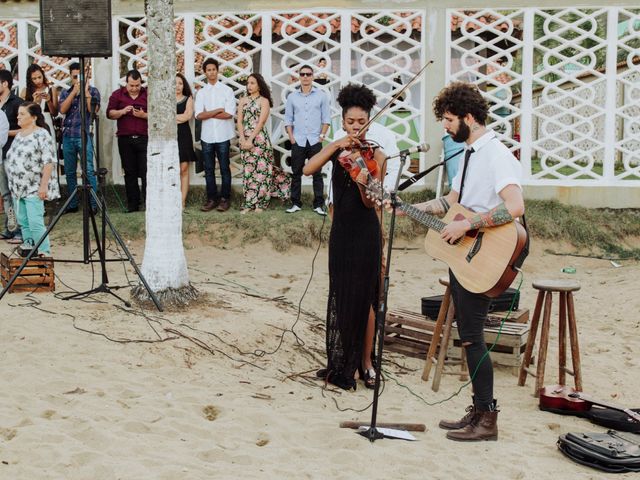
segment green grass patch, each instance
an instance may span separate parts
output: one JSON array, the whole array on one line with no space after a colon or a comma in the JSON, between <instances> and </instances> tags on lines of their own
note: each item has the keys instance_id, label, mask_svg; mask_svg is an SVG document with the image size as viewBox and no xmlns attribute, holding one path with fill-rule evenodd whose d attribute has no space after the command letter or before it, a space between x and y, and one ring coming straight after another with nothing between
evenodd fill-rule
<instances>
[{"instance_id":1,"label":"green grass patch","mask_svg":"<svg viewBox=\"0 0 640 480\"><path fill-rule=\"evenodd\" d=\"M183 229L187 247L196 240L222 248L248 245L268 240L275 250L283 252L294 246L315 247L320 239L325 245L328 240L331 223L329 218L317 215L310 209L311 195L303 195L304 210L290 215L284 211L287 206L278 200L273 200L268 211L258 214L240 214L239 195L236 194L230 210L224 213L214 212L200 212L200 207L204 201L204 190L195 186L190 194L188 205L183 217ZM564 241L579 250L610 257L640 259L640 250L629 245L640 237L640 210L589 209L581 207L563 205L556 201L528 200L526 204L527 220L533 240ZM109 216L123 238L130 240L145 239L145 212L125 213L120 209L115 191L107 197ZM60 243L80 240L82 236L81 226L82 218L81 213L63 215L52 235L54 241ZM427 229L406 217L396 219L396 237L409 240L424 236ZM403 202L414 203L424 201L434 197L434 193L428 190L403 193ZM384 213L385 226L388 233L390 216Z\"/></svg>"}]
</instances>

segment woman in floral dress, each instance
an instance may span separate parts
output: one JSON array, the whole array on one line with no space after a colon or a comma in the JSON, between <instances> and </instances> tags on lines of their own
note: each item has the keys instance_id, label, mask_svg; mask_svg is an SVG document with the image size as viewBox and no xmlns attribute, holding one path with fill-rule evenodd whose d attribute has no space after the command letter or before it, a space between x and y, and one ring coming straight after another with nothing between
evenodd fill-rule
<instances>
[{"instance_id":1,"label":"woman in floral dress","mask_svg":"<svg viewBox=\"0 0 640 480\"><path fill-rule=\"evenodd\" d=\"M268 207L272 195L284 199L288 198L290 193L290 177L274 164L273 147L266 126L269 117L270 109L273 104L268 86L260 74L252 73L247 80L247 95L241 99L238 108L237 127L239 135L239 143L243 168L243 187L244 201L240 213L261 212Z\"/></svg>"}]
</instances>

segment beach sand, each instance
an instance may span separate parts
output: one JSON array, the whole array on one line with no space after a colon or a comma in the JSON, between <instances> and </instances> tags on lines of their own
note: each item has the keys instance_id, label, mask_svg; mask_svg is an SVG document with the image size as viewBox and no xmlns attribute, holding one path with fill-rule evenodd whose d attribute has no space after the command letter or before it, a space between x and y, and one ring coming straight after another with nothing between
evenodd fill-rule
<instances>
[{"instance_id":1,"label":"beach sand","mask_svg":"<svg viewBox=\"0 0 640 480\"><path fill-rule=\"evenodd\" d=\"M558 435L571 431L605 431L586 420L539 411L533 392L534 378L529 377L525 387L519 387L511 368L496 367L495 388L499 406L499 441L464 444L447 441L438 419L461 417L470 399L470 387L443 404L431 405L450 396L462 386L457 376L444 376L437 394L420 378L424 361L395 354L384 355L388 377L379 401L378 422L426 423L427 432L415 434L417 442L385 439L373 443L338 425L343 420L370 420L372 393L359 382L356 393L327 388L312 375L324 362L324 319L328 281L326 248L321 248L313 265L314 250L298 248L279 254L266 244L220 249L190 237L185 243L191 279L203 298L185 311L159 313L153 309L127 308L110 295L100 294L81 300L63 300L51 294L10 294L1 299L0 362L2 390L0 397L0 479L215 479L290 478L294 479L355 478L443 479L472 478L537 479L541 478L600 479L604 473L568 461L556 447ZM640 407L640 317L640 264L624 261L619 269L606 260L551 255L544 249L560 247L535 243L526 265L520 306L533 311L536 293L530 285L535 278L572 278L583 286L575 295L585 393L630 407ZM419 241L401 244L392 259L389 306L420 311L420 297L443 293L436 279L446 273L446 266L427 257ZM87 265L56 263L56 295L89 288L100 279ZM108 267L110 286L138 283L132 268L111 262ZM552 329L545 384L557 383L557 331ZM82 258L80 245L53 245L56 258ZM131 243L131 249L141 261L143 243ZM299 319L296 308L309 282ZM559 271L571 265L578 271L572 276ZM128 298L128 288L115 291ZM638 478L630 473L616 478Z\"/></svg>"}]
</instances>

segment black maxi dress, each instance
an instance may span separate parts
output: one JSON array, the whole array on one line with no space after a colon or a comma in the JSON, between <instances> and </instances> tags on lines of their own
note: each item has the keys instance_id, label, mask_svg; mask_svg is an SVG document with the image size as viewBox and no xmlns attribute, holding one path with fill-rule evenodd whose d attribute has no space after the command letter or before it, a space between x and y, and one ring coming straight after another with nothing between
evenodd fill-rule
<instances>
[{"instance_id":1,"label":"black maxi dress","mask_svg":"<svg viewBox=\"0 0 640 480\"><path fill-rule=\"evenodd\" d=\"M327 374L329 382L345 389L355 388L354 372L361 366L364 337L370 309L377 309L380 278L381 254L381 229L375 209L366 207L362 201L358 187L338 161L337 154L333 158L332 182L334 207L332 225L329 242L329 275L330 279L326 326Z\"/></svg>"}]
</instances>

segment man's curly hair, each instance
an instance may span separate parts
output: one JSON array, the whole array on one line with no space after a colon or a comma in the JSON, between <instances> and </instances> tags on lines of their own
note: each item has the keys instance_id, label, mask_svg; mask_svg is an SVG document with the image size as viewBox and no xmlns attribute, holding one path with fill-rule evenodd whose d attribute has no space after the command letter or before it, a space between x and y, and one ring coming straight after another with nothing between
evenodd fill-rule
<instances>
[{"instance_id":1,"label":"man's curly hair","mask_svg":"<svg viewBox=\"0 0 640 480\"><path fill-rule=\"evenodd\" d=\"M337 99L338 104L342 107L342 115L343 117L350 108L355 107L361 108L369 114L376 103L376 97L372 90L363 85L349 83L340 90Z\"/></svg>"},{"instance_id":2,"label":"man's curly hair","mask_svg":"<svg viewBox=\"0 0 640 480\"><path fill-rule=\"evenodd\" d=\"M448 112L461 118L470 113L479 124L485 125L488 114L488 105L479 90L475 85L463 82L454 82L443 89L433 101L433 110L437 120L441 120L446 112Z\"/></svg>"}]
</instances>

